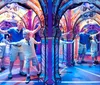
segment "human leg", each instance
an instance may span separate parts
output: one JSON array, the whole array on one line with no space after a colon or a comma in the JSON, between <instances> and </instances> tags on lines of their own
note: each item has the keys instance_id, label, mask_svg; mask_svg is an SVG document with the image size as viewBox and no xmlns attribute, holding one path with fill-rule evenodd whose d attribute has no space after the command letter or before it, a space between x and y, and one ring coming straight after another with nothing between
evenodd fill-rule
<instances>
[{"instance_id":1,"label":"human leg","mask_svg":"<svg viewBox=\"0 0 100 85\"><path fill-rule=\"evenodd\" d=\"M95 55L94 64L99 64L98 59L97 60L98 54L96 50Z\"/></svg>"},{"instance_id":2,"label":"human leg","mask_svg":"<svg viewBox=\"0 0 100 85\"><path fill-rule=\"evenodd\" d=\"M83 45L81 44L79 44L78 55L78 59L77 57L78 63L81 62L82 54L83 49Z\"/></svg>"},{"instance_id":3,"label":"human leg","mask_svg":"<svg viewBox=\"0 0 100 85\"><path fill-rule=\"evenodd\" d=\"M5 47L0 47L0 71L5 70L4 63L4 59Z\"/></svg>"},{"instance_id":4,"label":"human leg","mask_svg":"<svg viewBox=\"0 0 100 85\"><path fill-rule=\"evenodd\" d=\"M5 56L3 59L2 57L1 64L1 69L4 70L6 69L4 65L5 61Z\"/></svg>"},{"instance_id":5,"label":"human leg","mask_svg":"<svg viewBox=\"0 0 100 85\"><path fill-rule=\"evenodd\" d=\"M9 72L8 79L12 79L12 70L14 62L10 61Z\"/></svg>"},{"instance_id":6,"label":"human leg","mask_svg":"<svg viewBox=\"0 0 100 85\"><path fill-rule=\"evenodd\" d=\"M94 63L95 61L95 56L96 58L95 53L95 52L92 51L91 53L92 61L92 65L96 63Z\"/></svg>"},{"instance_id":7,"label":"human leg","mask_svg":"<svg viewBox=\"0 0 100 85\"><path fill-rule=\"evenodd\" d=\"M22 52L19 52L18 54L20 62L20 73L18 73L22 76L26 76L26 74L27 73L23 72L24 62L24 56Z\"/></svg>"},{"instance_id":8,"label":"human leg","mask_svg":"<svg viewBox=\"0 0 100 85\"><path fill-rule=\"evenodd\" d=\"M30 68L26 68L27 75L26 80L26 84L28 84L29 83L31 79L30 78Z\"/></svg>"},{"instance_id":9,"label":"human leg","mask_svg":"<svg viewBox=\"0 0 100 85\"><path fill-rule=\"evenodd\" d=\"M33 57L32 60L32 65L35 66L36 66L38 72L37 73L38 77L40 75L41 71L41 64L39 64L37 57Z\"/></svg>"},{"instance_id":10,"label":"human leg","mask_svg":"<svg viewBox=\"0 0 100 85\"><path fill-rule=\"evenodd\" d=\"M81 62L82 63L86 63L84 60L86 53L86 45L83 45L82 53Z\"/></svg>"},{"instance_id":11,"label":"human leg","mask_svg":"<svg viewBox=\"0 0 100 85\"><path fill-rule=\"evenodd\" d=\"M30 59L25 59L25 66L27 75L26 78L26 84L28 84L29 83L31 79L30 78Z\"/></svg>"},{"instance_id":12,"label":"human leg","mask_svg":"<svg viewBox=\"0 0 100 85\"><path fill-rule=\"evenodd\" d=\"M18 54L18 52L15 48L11 48L10 53L10 61L9 70L8 79L12 79L12 70L13 66Z\"/></svg>"}]
</instances>

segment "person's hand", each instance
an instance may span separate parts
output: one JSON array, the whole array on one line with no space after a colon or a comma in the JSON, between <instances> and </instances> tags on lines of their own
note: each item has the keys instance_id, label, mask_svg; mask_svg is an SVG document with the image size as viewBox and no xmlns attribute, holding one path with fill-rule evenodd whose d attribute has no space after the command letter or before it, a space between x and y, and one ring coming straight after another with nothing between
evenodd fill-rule
<instances>
[{"instance_id":1,"label":"person's hand","mask_svg":"<svg viewBox=\"0 0 100 85\"><path fill-rule=\"evenodd\" d=\"M41 42L38 42L38 44L41 44Z\"/></svg>"}]
</instances>

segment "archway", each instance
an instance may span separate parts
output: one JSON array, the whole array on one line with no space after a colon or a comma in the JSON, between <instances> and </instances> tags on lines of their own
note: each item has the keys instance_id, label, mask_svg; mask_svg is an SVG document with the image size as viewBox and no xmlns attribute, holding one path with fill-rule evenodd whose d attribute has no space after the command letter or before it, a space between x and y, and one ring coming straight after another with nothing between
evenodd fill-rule
<instances>
[{"instance_id":1,"label":"archway","mask_svg":"<svg viewBox=\"0 0 100 85\"><path fill-rule=\"evenodd\" d=\"M39 35L42 39L44 36L43 32L45 28L44 29L45 25L44 22L44 18L41 7L38 1L29 1L27 4L26 1L23 5L24 0L21 2L19 1L15 2L17 1L13 1L6 3L8 2L4 2L2 0L2 2L0 2L0 7L3 8L1 4L2 4L2 3L3 2L3 3L3 6L8 6L8 9L10 9L8 5L15 4L17 4L24 8L29 9L27 10L28 14L27 12L26 14L23 18L20 13L13 12L11 8L11 11L9 12L19 16L21 19L21 21L22 19L26 27L27 28L31 30L35 30L31 28L34 26L31 24L35 23L34 28L37 24L41 24L41 26L42 26L40 31L39 34ZM32 16L33 18L37 15L39 19L38 18L39 23L38 23L34 21L30 20ZM3 13L7 13L9 10L4 9L3 11L1 8L0 14ZM45 66L41 69L43 69L43 74L45 74L46 66L45 68ZM45 48L45 45L42 41L42 43ZM33 22L28 22L27 20L31 21ZM41 78L45 78L45 75L44 76ZM16 9L14 6L15 9L13 10L17 10ZM45 50L42 51L43 52L44 51L45 54ZM46 56L44 55L43 55L44 57ZM45 62L42 63L45 64ZM33 16L32 14L33 11ZM41 31L42 29L42 33ZM39 50L41 51L41 49Z\"/></svg>"},{"instance_id":2,"label":"archway","mask_svg":"<svg viewBox=\"0 0 100 85\"><path fill-rule=\"evenodd\" d=\"M87 28L88 30L87 34L89 34L90 37L92 34L96 34L100 32L100 27L99 24L95 20L91 20L91 22L88 19L86 20L81 21L77 26L77 28L79 28L80 31L78 33L81 33L84 30L84 28ZM87 43L86 43L86 53L84 59L86 61L87 64L89 61L91 61L91 51L90 51L91 43L90 43L90 40L89 37L88 38L86 38ZM78 57L78 48L79 48L79 43L78 43L79 42L79 38L76 38L74 39L76 41L74 42L74 55L76 55L74 56L74 60L77 60L77 57ZM99 41L99 37L98 36L100 36L100 34L99 34L95 36L96 38ZM99 45L100 43L97 43L98 44L98 53L100 48ZM87 21L89 21L88 24ZM83 27L82 24L84 24ZM85 23L87 23L86 25ZM80 27L81 25L82 27ZM99 61L99 59L97 59ZM99 56L99 54L98 55ZM92 23L91 22L92 22ZM99 57L98 57L99 58Z\"/></svg>"},{"instance_id":3,"label":"archway","mask_svg":"<svg viewBox=\"0 0 100 85\"><path fill-rule=\"evenodd\" d=\"M86 3L91 4L88 0L87 2L83 1L80 1L80 3L76 3L69 1L64 1L62 2L58 1L58 3L60 6L59 7L61 8L57 9L56 8L57 11L58 16L57 14L56 19L54 17L54 21L55 19L57 24L55 25L55 29L58 30L58 31L55 32L58 33L56 35L57 39L60 35L61 33L61 31L64 32L63 30L60 30L59 32L59 30L58 27L59 29L58 23L59 25L60 19L61 19L63 14L67 16L64 17L67 19L66 25L67 29L65 31L66 32L68 33L69 31L69 33L66 39L67 39L68 43L70 40L73 41L75 37L76 36L74 35L79 33L73 30L76 30L74 29L74 25L77 24L75 23L79 21L77 19L85 20L82 18L85 14L85 13L88 14L85 12L89 12L90 16L92 16L93 17L91 14L91 12L97 13L97 15L95 17L98 17L99 15L99 9L96 5L92 4L94 5L93 9L85 6L87 9L87 11L85 11L83 10L85 2ZM68 55L65 57L70 57L68 58L70 63L69 65L73 65L74 63L74 56L73 58L74 54L74 49L73 51L74 47L74 44L73 46L74 42L71 46L70 44L67 50L70 51ZM93 10L95 7L97 10ZM100 21L96 19L98 23ZM70 7L71 4L72 7ZM67 11L67 12L64 11L68 10ZM79 16L83 15L82 16L82 17ZM63 13L62 11L63 9ZM96 11L98 10L98 12ZM64 22L63 24L65 24ZM65 29L64 27L63 29ZM60 3L62 4L59 4ZM61 25L60 26L61 28Z\"/></svg>"}]
</instances>

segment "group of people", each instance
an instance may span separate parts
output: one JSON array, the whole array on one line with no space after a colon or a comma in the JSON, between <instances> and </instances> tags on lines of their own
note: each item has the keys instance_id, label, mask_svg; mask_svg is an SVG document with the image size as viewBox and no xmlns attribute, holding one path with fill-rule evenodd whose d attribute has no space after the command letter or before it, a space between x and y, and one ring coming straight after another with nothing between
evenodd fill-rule
<instances>
[{"instance_id":1,"label":"group of people","mask_svg":"<svg viewBox=\"0 0 100 85\"><path fill-rule=\"evenodd\" d=\"M91 53L90 52L92 59L92 63L89 65L93 66L91 65L96 64L98 63L97 59L98 53L98 43L100 43L100 40L99 42L96 38L96 35L100 33L100 32L94 33L95 34L90 34L88 33L88 29L86 28L84 28L82 32L80 32L77 36L76 34L76 38L79 38L79 45L78 52L77 63L79 64L86 63L86 61L84 61L84 59L86 54L87 46L86 48L87 42L90 42L90 51ZM65 44L70 43L72 42L67 42L63 40L65 38L63 37L67 35L71 32L66 32L68 33L63 33L61 37L60 44Z\"/></svg>"},{"instance_id":2,"label":"group of people","mask_svg":"<svg viewBox=\"0 0 100 85\"><path fill-rule=\"evenodd\" d=\"M9 30L1 30L0 28L0 33L3 34L9 34L11 35L10 42L7 42L5 43L10 45L10 55L9 53L10 61L9 70L8 79L12 79L13 75L12 77L12 69L15 61L17 57L19 57L20 63L20 70L19 75L24 76L26 76L26 83L29 83L31 79L30 78L30 61L32 61L32 65L35 66L36 66L37 70L37 75L39 76L41 72L41 64L40 66L36 55L36 54L34 46L34 44L39 44L42 42L38 42L30 35L33 35L40 30L41 26L39 24L38 26L35 30L31 31L27 29L25 29L25 27L23 25L22 21L20 21L17 23L17 27L13 27L8 29ZM26 74L24 71L23 73L23 67L25 65L26 70ZM2 71L3 68L4 70L4 66L0 66ZM0 59L3 60L3 57ZM25 60L25 63L24 62Z\"/></svg>"},{"instance_id":3,"label":"group of people","mask_svg":"<svg viewBox=\"0 0 100 85\"><path fill-rule=\"evenodd\" d=\"M92 64L91 65L95 64L96 63L97 63L98 49L97 43L99 43L99 41L97 41L96 36L96 35L100 33L100 32L99 32L95 34L90 34L86 33L88 32L88 29L86 28L83 29L85 30L78 35L80 39L79 38L79 43L78 56L79 54L78 58L78 62L79 64L84 63L85 63L84 58L86 54L86 45L88 41L88 38L91 44L90 49L92 60Z\"/></svg>"}]
</instances>

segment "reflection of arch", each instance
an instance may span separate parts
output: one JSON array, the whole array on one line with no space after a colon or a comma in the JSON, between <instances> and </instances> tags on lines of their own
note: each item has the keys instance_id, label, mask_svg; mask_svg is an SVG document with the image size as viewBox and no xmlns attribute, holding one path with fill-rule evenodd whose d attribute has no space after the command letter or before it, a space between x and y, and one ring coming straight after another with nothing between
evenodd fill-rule
<instances>
[{"instance_id":1,"label":"reflection of arch","mask_svg":"<svg viewBox=\"0 0 100 85\"><path fill-rule=\"evenodd\" d=\"M74 1L70 0L72 1L66 1L66 3L62 6L59 8L57 16L56 17L60 20L56 20L58 21L57 24L59 23L62 16L65 12L66 11L69 9L72 9L80 6L85 2L86 3L86 1L76 1L78 0ZM93 9L92 13L93 12L99 14L100 14L99 7L97 3L92 4L94 5L96 9ZM76 21L81 17L82 17L83 14L85 14L84 12L81 16L77 17L78 19ZM87 3L91 4L90 3L88 0ZM74 26L76 23L75 21ZM85 13L90 13L88 12L87 12ZM75 28L75 26L72 27ZM90 9L89 11L91 12ZM77 2L77 3L76 4L76 2ZM97 20L96 19L96 21L97 21Z\"/></svg>"},{"instance_id":2,"label":"reflection of arch","mask_svg":"<svg viewBox=\"0 0 100 85\"><path fill-rule=\"evenodd\" d=\"M83 3L86 2L86 1L83 2L83 0L75 0L75 1L71 0L70 1L66 1L66 3L63 4L62 6L60 6L59 10L58 10L58 14L56 15L57 19L55 20L55 24L56 22L58 23L56 25L59 24L59 22L62 16L65 13L65 11L67 11L69 9L69 12L71 9L81 6ZM68 51L70 51L69 54L67 54L68 56L67 57L70 59L71 56L72 59L71 59L71 63L73 63L74 62L73 53L74 53L74 50L73 49L74 49L74 46L71 44L68 45L69 48L67 48ZM92 4L95 5L95 6L97 9L91 9L91 10L89 10L90 13L91 11L95 13L100 14L100 10L98 10L100 8L97 5L95 5L96 3ZM82 18L82 20L84 19L81 17L86 13L83 12L83 14L81 14L76 18L77 20L75 20L76 22L81 19L80 18ZM75 30L77 30L77 29L74 29L74 33L76 33ZM76 23L74 24L75 25L74 28L76 27ZM89 1L87 1L88 3L90 3ZM72 55L70 55L71 53ZM95 21L96 21L94 18ZM70 35L67 35L70 36ZM93 11L93 10L95 10ZM82 15L80 16L80 15ZM70 52L72 52L70 53ZM75 3L76 2L76 3ZM60 5L60 4L59 5ZM87 12L87 11L86 12ZM77 18L78 18L78 19ZM97 20L98 21L98 20ZM71 34L71 33L70 33ZM73 34L72 34L73 35ZM69 50L70 49L70 50Z\"/></svg>"},{"instance_id":3,"label":"reflection of arch","mask_svg":"<svg viewBox=\"0 0 100 85\"><path fill-rule=\"evenodd\" d=\"M27 0L28 2L25 3L24 2L19 2L23 0L18 0L18 2L15 2L15 3L22 3L21 6L25 8L22 4L27 4L35 12L42 23L44 21L44 15L42 14L42 11L41 8L38 7L38 6L36 6L36 4L33 3L34 2L37 1L38 2L38 0ZM42 78L44 79L46 75L45 75L46 74L46 66L45 66L46 64L45 64L45 61L46 61L46 54L45 54L46 51L45 51L46 49L45 50L46 46L45 45L46 42L43 41L46 39L44 38L41 40L41 45L42 45L41 48L43 48L38 51L42 50L41 52L42 53L41 55L42 55L42 59L43 59L43 61L42 62L43 62L43 65L42 65L42 70L41 70ZM23 19L25 26L27 27L25 23L25 20L22 18L17 14L15 12L11 12L20 17L22 21ZM4 12L1 13L4 13L7 12L5 9L3 10ZM41 30L42 30L42 33L41 34L43 34L44 29L42 28ZM11 3L12 3L17 0L11 0L12 2ZM6 4L4 3L4 6L3 7L9 3ZM1 6L1 2L0 2L0 6ZM33 1L32 3L31 1ZM43 1L43 0L40 0ZM46 7L45 8L46 9ZM4 1L4 0L3 0ZM9 2L10 3L10 2ZM0 8L1 9L1 8ZM1 12L1 11L0 11ZM9 12L9 11L8 11ZM26 22L27 23L27 22ZM44 23L43 24L44 24ZM41 37L41 36L40 36ZM43 36L44 37L44 36ZM43 49L43 50L42 50ZM43 54L44 54L44 55ZM44 62L43 61L44 61ZM47 64L48 64L48 63Z\"/></svg>"},{"instance_id":4,"label":"reflection of arch","mask_svg":"<svg viewBox=\"0 0 100 85\"><path fill-rule=\"evenodd\" d=\"M0 23L0 29L6 30L10 28L10 27L14 27L17 26L17 21L15 20L2 20Z\"/></svg>"},{"instance_id":5,"label":"reflection of arch","mask_svg":"<svg viewBox=\"0 0 100 85\"><path fill-rule=\"evenodd\" d=\"M36 15L34 18L33 23L33 27L32 28L36 28L36 25L40 23L40 20L38 16ZM33 30L34 29L32 29L32 30Z\"/></svg>"},{"instance_id":6,"label":"reflection of arch","mask_svg":"<svg viewBox=\"0 0 100 85\"><path fill-rule=\"evenodd\" d=\"M26 27L27 27L25 22L22 17L20 17L17 13L10 11L5 11L0 14L0 15L4 13L12 13L18 16L23 22L25 26Z\"/></svg>"},{"instance_id":7,"label":"reflection of arch","mask_svg":"<svg viewBox=\"0 0 100 85\"><path fill-rule=\"evenodd\" d=\"M100 30L100 26L97 24L89 24L85 25L82 29L83 31L84 28L88 28L89 31L94 30L96 30L98 33Z\"/></svg>"},{"instance_id":8,"label":"reflection of arch","mask_svg":"<svg viewBox=\"0 0 100 85\"><path fill-rule=\"evenodd\" d=\"M82 1L81 3L73 3L73 0L71 0L69 1L61 7L58 13L58 16L61 18L63 14L64 14L66 10L71 9L72 9L81 5L82 5Z\"/></svg>"},{"instance_id":9,"label":"reflection of arch","mask_svg":"<svg viewBox=\"0 0 100 85\"><path fill-rule=\"evenodd\" d=\"M86 28L88 29L88 34L94 34L98 32L100 32L100 26L97 24L88 24L84 26L83 26L81 30L79 31L83 31L85 27ZM79 39L75 37L75 47L74 51L75 49L75 53L78 57L78 49L77 46L78 48L78 43L77 43ZM87 54L91 54L89 53L90 51L90 42L89 39L86 45L87 49ZM99 40L98 37L97 39ZM100 47L98 47L99 48L100 50ZM99 43L98 45L100 45ZM99 34L99 36L100 36L100 35ZM76 56L75 55L75 57L76 57Z\"/></svg>"},{"instance_id":10,"label":"reflection of arch","mask_svg":"<svg viewBox=\"0 0 100 85\"><path fill-rule=\"evenodd\" d=\"M93 18L99 23L100 24L99 20L98 22L94 17L96 16L94 15L98 15L100 14L96 11L87 11L89 12L85 12L78 16L77 15L75 22L74 20L74 24L73 29L75 27L76 23L77 23L81 20L82 20L83 17L85 20L92 17ZM87 15L88 15L88 16L87 17Z\"/></svg>"},{"instance_id":11,"label":"reflection of arch","mask_svg":"<svg viewBox=\"0 0 100 85\"><path fill-rule=\"evenodd\" d=\"M84 17L86 20L88 17L86 19L85 16L87 14L92 12L92 13L95 13L99 15L99 13L95 11L91 11L91 12L86 12L78 17L73 27L75 27L76 24L77 24L78 22L80 22L81 17L83 19ZM90 17L89 17L90 18ZM98 22L99 22L99 21Z\"/></svg>"},{"instance_id":12,"label":"reflection of arch","mask_svg":"<svg viewBox=\"0 0 100 85\"><path fill-rule=\"evenodd\" d=\"M41 10L40 12L40 10L35 4L30 1L27 1L26 3L33 11L34 9L34 11L39 17L41 21L42 23L43 21L42 19L43 15L42 17L43 14Z\"/></svg>"},{"instance_id":13,"label":"reflection of arch","mask_svg":"<svg viewBox=\"0 0 100 85\"><path fill-rule=\"evenodd\" d=\"M76 17L76 20L75 20L76 22L74 22L74 25L73 28L75 28L75 25L76 23L81 17L83 17L83 15L85 15L86 13L92 13L93 12L93 13L97 13L99 15L100 14L100 10L99 10L100 6L98 6L98 4L96 3L93 4L91 2L88 1L86 2L86 1L78 1L76 0L76 1L73 1L73 3L71 1L64 1L64 5L61 6L59 9L59 10L58 10L59 12L58 12L58 16L60 20L60 17L62 17L61 14L63 15L63 13L65 13L66 10L68 10L68 9L73 9L73 8L79 7L81 5L84 3L92 4L94 7L93 9L88 9L87 11L83 11L82 13L80 13L81 15L78 16ZM98 23L100 23L99 21L94 18L96 22L97 21ZM68 6L67 4L69 4ZM70 6L72 6L71 8ZM64 5L66 5L64 6ZM69 6L69 5L71 5ZM61 9L63 9L61 10ZM65 9L67 9L65 10ZM62 12L64 12L62 13ZM65 11L64 11L65 10ZM88 11L88 12L87 11Z\"/></svg>"},{"instance_id":14,"label":"reflection of arch","mask_svg":"<svg viewBox=\"0 0 100 85\"><path fill-rule=\"evenodd\" d=\"M67 1L59 10L58 14L59 18L61 18L63 14L64 14L66 10L75 8L81 5L85 2L89 3L89 1L81 1L77 0L73 2L73 0L69 0L71 1ZM95 3L92 4L94 5L99 9L100 8L99 4ZM99 13L98 11L100 10L96 11ZM77 2L77 3L76 4L76 2Z\"/></svg>"},{"instance_id":15,"label":"reflection of arch","mask_svg":"<svg viewBox=\"0 0 100 85\"><path fill-rule=\"evenodd\" d=\"M47 65L46 64L48 64L48 63L46 59L47 59L47 57L48 55L47 55L47 51L48 49L47 49L47 42L46 41L47 41L46 37L45 38L43 32L44 31L43 25L47 24L48 25L47 22L44 23L43 21L44 21L44 16L46 15L45 19L47 21L47 17L49 17L47 16L47 13L44 12L44 15L43 15L42 10L44 10L45 11L46 10L47 11L46 9L47 9L47 7L45 7L41 10L41 8L38 7L34 2L36 1L36 2L40 1L40 2L46 2L44 0L27 0L27 2L24 3L24 2L19 2L24 0L11 0L12 1L12 4L14 1L18 1L18 3L27 4L31 9L34 10L35 13L36 13L42 23L43 22L42 29L40 31L42 31L41 34L43 34L43 37L41 41L41 44L42 46L41 47L42 49L41 49L42 55L41 56L42 56L42 60L43 60L43 65L42 65L42 72L41 72L42 75L44 80L46 77L48 75L46 74L47 72L46 72L48 68L47 68ZM44 4L42 3L41 7L43 5L43 6L47 4L44 3ZM32 3L31 1L33 1ZM11 2L8 2L11 3ZM17 3L17 2L16 3ZM7 5L7 4L6 4ZM43 73L43 74L42 73Z\"/></svg>"},{"instance_id":16,"label":"reflection of arch","mask_svg":"<svg viewBox=\"0 0 100 85\"><path fill-rule=\"evenodd\" d=\"M80 15L74 24L73 28L74 38L75 36L76 35L78 30L80 29L76 27L78 26L77 25L82 22L82 21L90 18L91 17L87 18L84 19L84 15L88 13L91 13L89 12L87 12L82 15ZM93 20L94 20L99 24L100 24L98 20L97 22L97 20L93 18ZM99 15L97 12L93 11L92 12L95 13Z\"/></svg>"},{"instance_id":17,"label":"reflection of arch","mask_svg":"<svg viewBox=\"0 0 100 85\"><path fill-rule=\"evenodd\" d=\"M85 19L81 20L81 21L77 23L75 28L77 28L78 25L85 21ZM78 31L77 30L79 29L82 30L83 27L89 24L87 22L84 26L74 30ZM99 23L94 19L91 21L95 21L98 26L99 26Z\"/></svg>"},{"instance_id":18,"label":"reflection of arch","mask_svg":"<svg viewBox=\"0 0 100 85\"><path fill-rule=\"evenodd\" d=\"M21 4L24 8L24 5L27 5L27 7L33 9L31 10L35 10L34 11L39 17L41 22L43 22L44 18L40 5L38 2L39 1L34 0L30 1L31 0L10 0L9 2L5 1L1 1L0 4L0 9L6 5L12 3L20 3L18 4L22 3ZM37 5L37 3L38 3L38 4Z\"/></svg>"}]
</instances>

